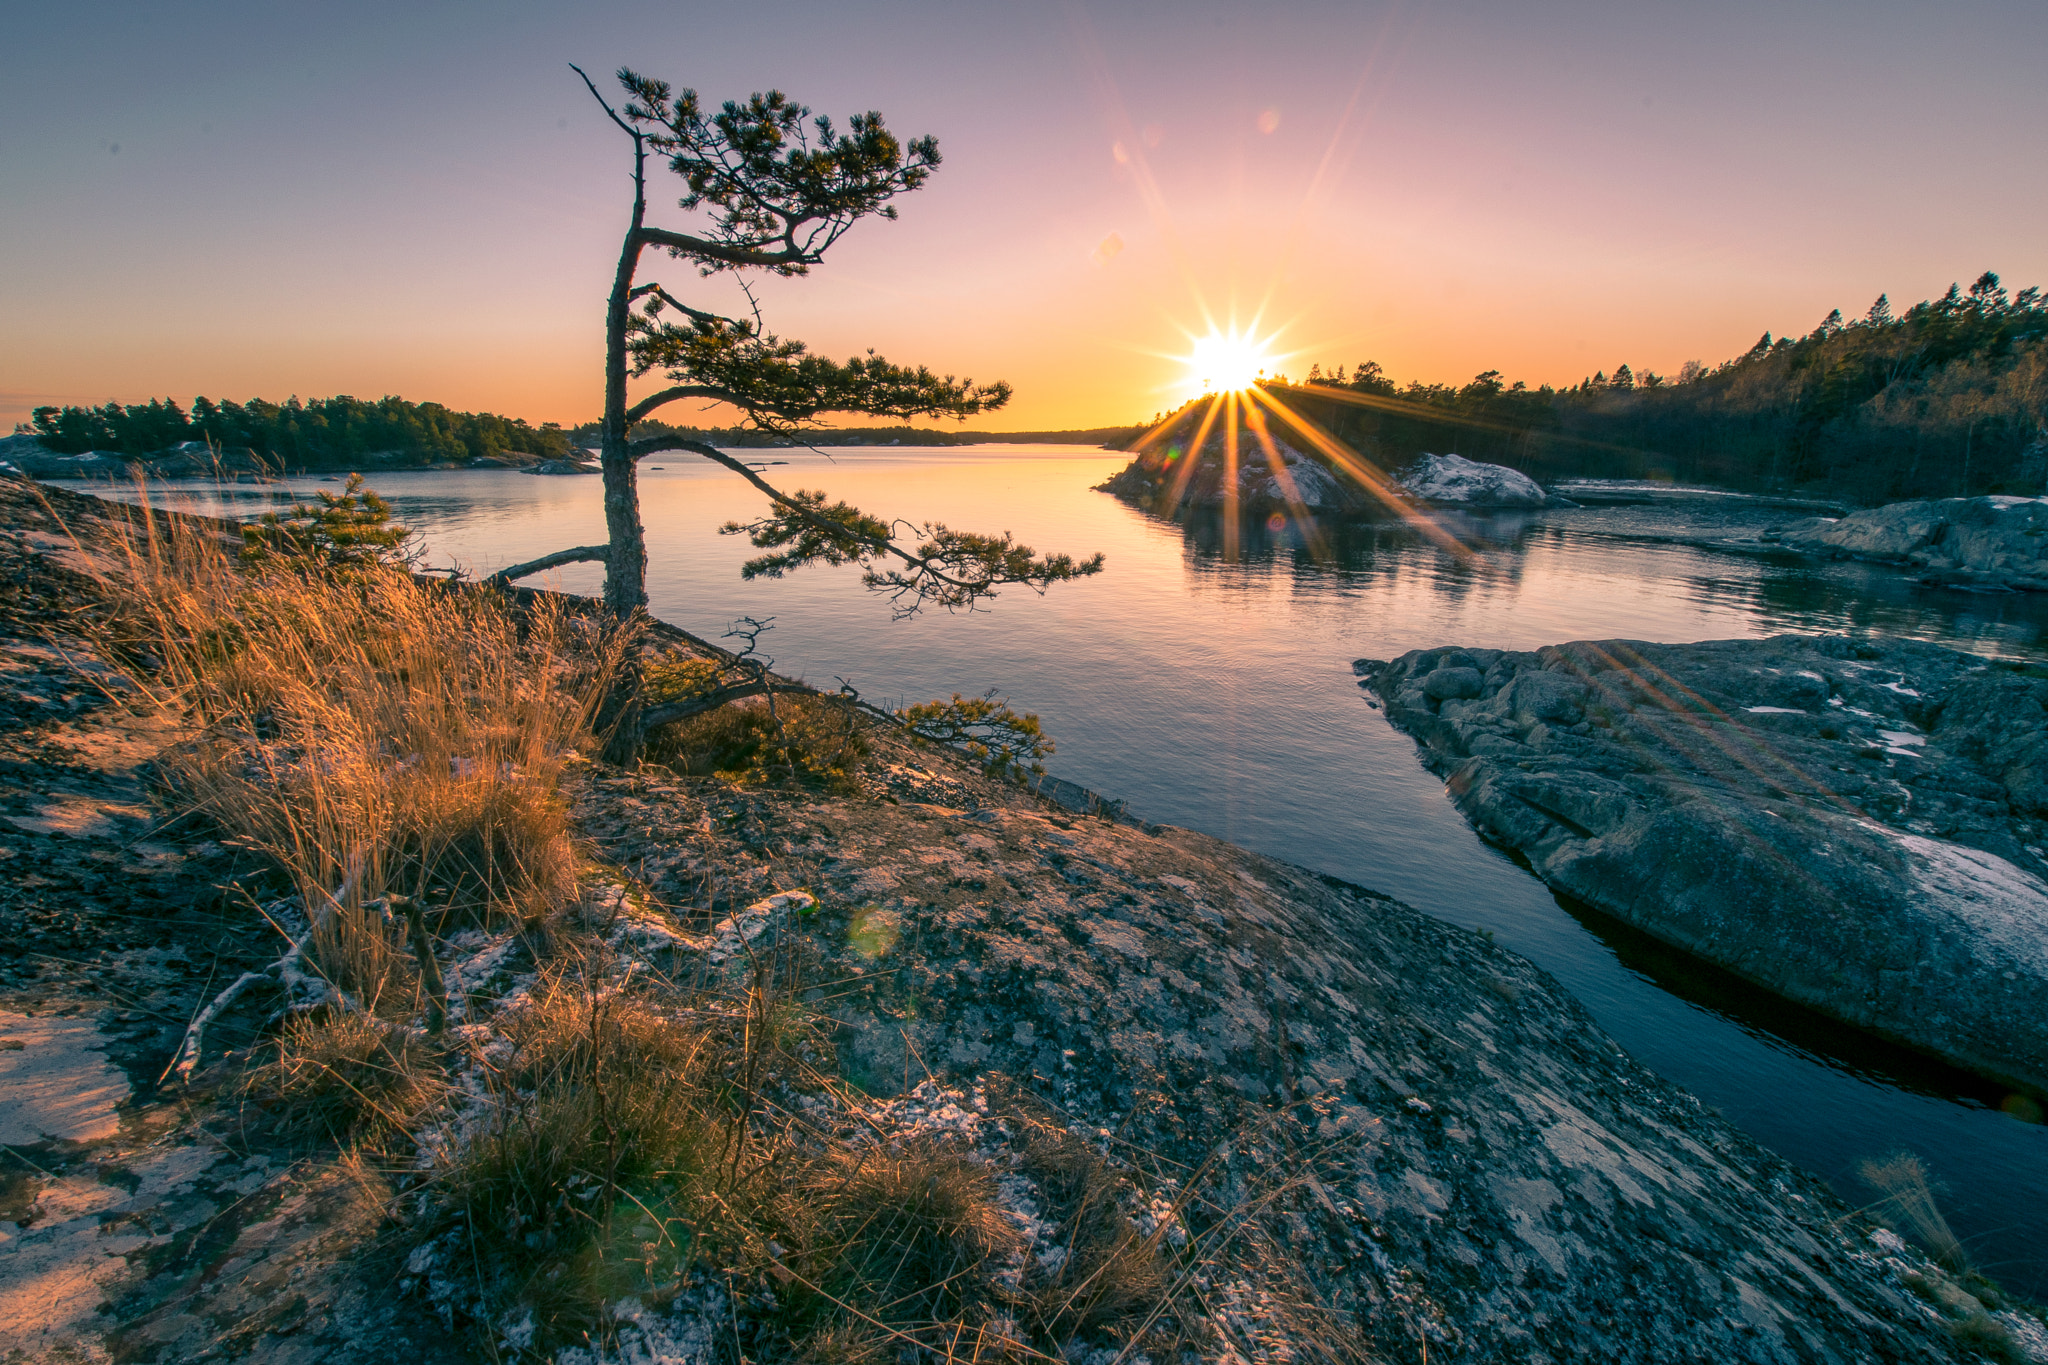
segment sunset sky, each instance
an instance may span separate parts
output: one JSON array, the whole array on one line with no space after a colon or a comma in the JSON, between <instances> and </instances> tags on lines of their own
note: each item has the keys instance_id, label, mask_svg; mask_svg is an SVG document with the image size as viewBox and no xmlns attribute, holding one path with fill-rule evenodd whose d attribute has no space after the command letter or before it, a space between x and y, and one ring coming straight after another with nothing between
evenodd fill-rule
<instances>
[{"instance_id":1,"label":"sunset sky","mask_svg":"<svg viewBox=\"0 0 2048 1365\"><path fill-rule=\"evenodd\" d=\"M2048 7L2037 0L1943 4L1005 3L317 4L42 4L14 12L0 106L0 422L47 402L391 394L568 423L598 414L601 309L628 203L628 147L567 68L632 66L721 100L773 86L835 117L875 107L901 135L936 134L946 163L894 222L863 223L810 278L762 286L770 328L839 357L862 349L1018 387L995 429L1066 428L1140 420L1189 396L1184 355L1213 322L1275 330L1287 372L1376 358L1396 380L1463 381L1482 369L1559 385L1622 362L1663 372L1741 352L1762 332L1810 331L1833 306L1859 316L1881 290L1902 306L1994 268L2011 288L2048 282ZM649 272L720 308L736 297L662 258ZM656 220L683 226L667 192Z\"/></svg>"}]
</instances>

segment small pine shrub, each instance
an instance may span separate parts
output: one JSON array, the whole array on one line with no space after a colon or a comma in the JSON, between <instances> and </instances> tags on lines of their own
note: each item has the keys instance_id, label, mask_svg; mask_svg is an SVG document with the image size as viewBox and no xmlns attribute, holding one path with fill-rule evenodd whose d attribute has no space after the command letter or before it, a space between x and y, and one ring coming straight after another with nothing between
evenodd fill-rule
<instances>
[{"instance_id":1,"label":"small pine shrub","mask_svg":"<svg viewBox=\"0 0 2048 1365\"><path fill-rule=\"evenodd\" d=\"M780 694L771 710L764 700L752 698L654 729L648 736L646 757L687 776L722 775L737 781L761 781L780 775L818 782L831 789L845 790L855 783L859 765L871 752L858 715L837 699L805 694Z\"/></svg>"},{"instance_id":2,"label":"small pine shrub","mask_svg":"<svg viewBox=\"0 0 2048 1365\"><path fill-rule=\"evenodd\" d=\"M340 494L316 490L317 504L298 503L283 512L267 512L242 528L244 560L251 563L287 563L332 569L373 565L410 564L412 531L392 521L392 507L374 491L365 487L362 474L352 472Z\"/></svg>"}]
</instances>

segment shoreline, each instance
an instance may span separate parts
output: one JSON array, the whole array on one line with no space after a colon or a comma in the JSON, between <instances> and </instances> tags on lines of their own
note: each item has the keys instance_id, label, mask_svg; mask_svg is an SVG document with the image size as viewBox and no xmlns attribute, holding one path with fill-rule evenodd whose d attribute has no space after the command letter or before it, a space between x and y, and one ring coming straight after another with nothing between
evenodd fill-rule
<instances>
[{"instance_id":1,"label":"shoreline","mask_svg":"<svg viewBox=\"0 0 2048 1365\"><path fill-rule=\"evenodd\" d=\"M574 916L611 945L614 973L719 974L720 920L818 958L817 980L861 983L809 1001L846 1073L866 1088L812 1095L811 1110L884 1127L1020 1085L1142 1191L1170 1176L1196 1193L1195 1224L1252 1199L1270 1263L1223 1251L1216 1286L1287 1274L1377 1353L1405 1358L1421 1341L1494 1359L1962 1359L1958 1346L1909 1283L1955 1283L1889 1232L1861 1223L1825 1188L1627 1058L1553 978L1507 950L1385 897L1182 829L1081 819L942 750L911 748L879 728L857 791L835 792L571 764L564 787L578 829L606 862ZM440 1301L430 1273L361 1314L367 1209L319 1202L334 1155L225 1161L199 1134L226 1097L235 1062L206 1061L192 1112L145 1081L162 1059L141 1041L104 1048L136 1079L134 1093L110 1107L118 1134L20 1147L39 1167L17 1265L84 1277L90 1300L68 1330L171 1349L220 1315L270 1324L294 1283L309 1347L418 1354L439 1328L434 1304L469 1313L459 1283ZM97 972L36 969L33 1005L12 976L0 1004L119 1029L138 1007L173 1021L189 1015L206 977L154 967L162 948L120 948L127 883L106 882L64 932L103 953ZM518 931L443 946L480 1041L519 1024ZM109 813L108 834L0 829L19 869L109 852L217 877L203 844L139 842ZM90 705L45 739L34 724L7 736L18 752L95 743L131 809L159 738L106 750L109 707ZM79 1263L77 1234L110 1211L168 1228L147 1286L115 1262ZM48 760L29 760L45 804L112 810ZM1285 1341L1307 1323L1249 1303L1245 1310ZM57 567L40 549L20 551L22 570L46 580ZM756 909L800 888L814 906L786 912ZM100 1195L67 1215L58 1195L98 1189ZM683 632L662 628L658 647L688 646ZM89 1311L102 1299L124 1304L111 1321ZM246 1269L215 1277L230 1251ZM237 1338L261 1356L261 1332Z\"/></svg>"}]
</instances>

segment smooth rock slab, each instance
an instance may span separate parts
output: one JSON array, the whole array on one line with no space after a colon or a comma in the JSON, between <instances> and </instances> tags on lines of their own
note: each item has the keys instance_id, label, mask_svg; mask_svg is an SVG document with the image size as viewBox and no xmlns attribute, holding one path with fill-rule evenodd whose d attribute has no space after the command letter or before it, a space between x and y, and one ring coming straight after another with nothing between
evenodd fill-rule
<instances>
[{"instance_id":1,"label":"smooth rock slab","mask_svg":"<svg viewBox=\"0 0 2048 1365\"><path fill-rule=\"evenodd\" d=\"M1418 650L1388 664L1359 660L1390 721L1422 743L1425 764L1445 776L1459 807L1484 835L1521 853L1551 886L1784 996L2005 1082L2048 1092L2048 863L2042 856L2048 809L2048 678L1918 642L1792 637L1684 645L1584 641L1531 652Z\"/></svg>"},{"instance_id":2,"label":"smooth rock slab","mask_svg":"<svg viewBox=\"0 0 2048 1365\"><path fill-rule=\"evenodd\" d=\"M113 1137L119 1130L117 1106L129 1096L128 1076L104 1056L104 1038L91 1018L34 1016L0 1010L0 1144L17 1147L53 1140L84 1142Z\"/></svg>"}]
</instances>

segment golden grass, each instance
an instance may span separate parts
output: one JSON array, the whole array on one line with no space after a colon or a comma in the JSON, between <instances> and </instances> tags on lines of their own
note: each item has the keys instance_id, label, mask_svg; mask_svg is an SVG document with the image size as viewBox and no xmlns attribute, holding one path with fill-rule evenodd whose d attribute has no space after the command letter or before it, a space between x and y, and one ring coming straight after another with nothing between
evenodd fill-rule
<instances>
[{"instance_id":1,"label":"golden grass","mask_svg":"<svg viewBox=\"0 0 2048 1365\"><path fill-rule=\"evenodd\" d=\"M277 1127L292 1136L339 1142L359 1142L372 1146L404 1136L420 1115L440 1099L446 1087L423 1041L405 1027L366 1013L347 1011L321 1016L289 1016L263 1061L243 1075L242 1092L276 1114Z\"/></svg>"},{"instance_id":2,"label":"golden grass","mask_svg":"<svg viewBox=\"0 0 2048 1365\"><path fill-rule=\"evenodd\" d=\"M1921 1159L1908 1153L1898 1153L1882 1161L1865 1160L1859 1168L1863 1179L1886 1195L1877 1207L1888 1210L1946 1267L1959 1271L1968 1269L1968 1258L1960 1242L1940 1212Z\"/></svg>"},{"instance_id":3,"label":"golden grass","mask_svg":"<svg viewBox=\"0 0 2048 1365\"><path fill-rule=\"evenodd\" d=\"M459 917L532 914L561 904L573 894L578 862L555 782L568 753L590 744L589 727L624 641L544 598L523 609L497 593L426 581L395 565L362 564L342 571L287 559L243 566L223 539L179 522L139 512L109 558L107 576L126 603L124 638L107 643L151 663L146 682L158 701L191 719L196 734L169 756L164 777L176 804L266 853L294 882L310 917L396 893L431 901L436 929Z\"/></svg>"}]
</instances>

